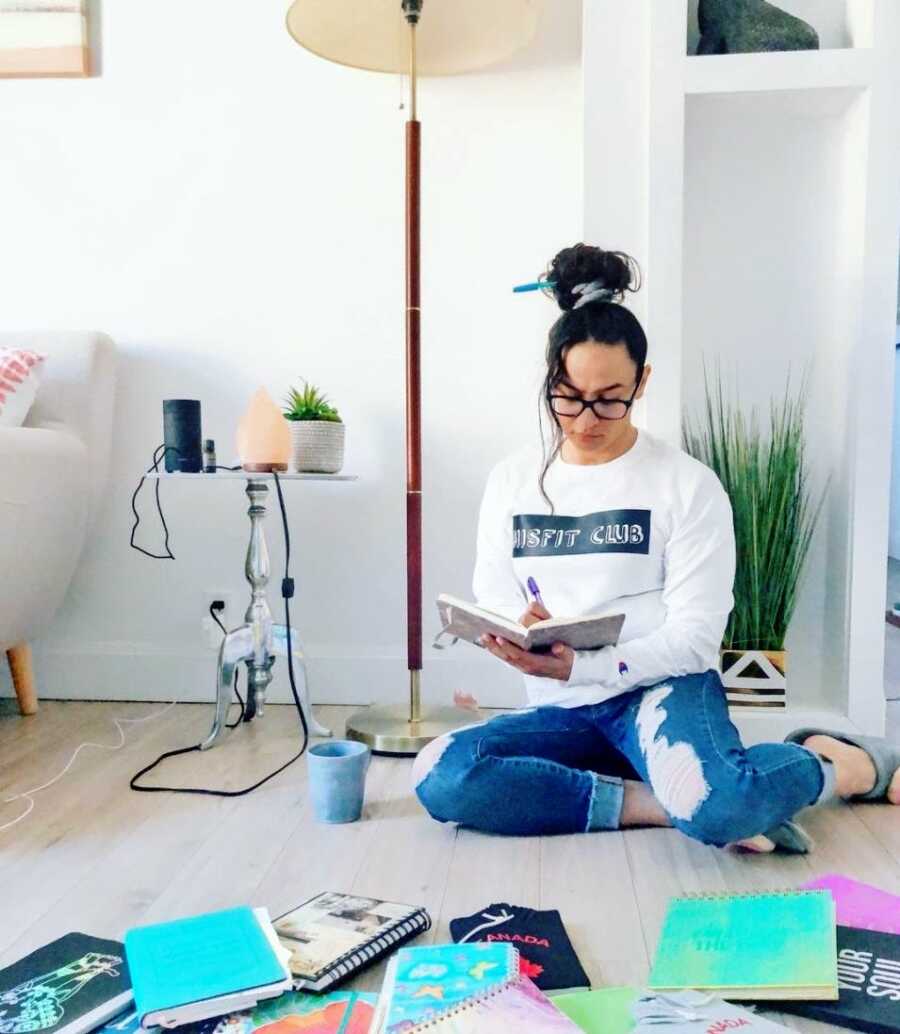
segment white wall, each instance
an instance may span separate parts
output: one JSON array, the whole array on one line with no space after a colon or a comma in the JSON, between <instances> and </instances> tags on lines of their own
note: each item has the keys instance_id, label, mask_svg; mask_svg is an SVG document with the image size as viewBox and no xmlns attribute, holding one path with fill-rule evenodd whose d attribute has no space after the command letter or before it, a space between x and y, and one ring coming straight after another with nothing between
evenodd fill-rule
<instances>
[{"instance_id":1,"label":"white wall","mask_svg":"<svg viewBox=\"0 0 900 1034\"><path fill-rule=\"evenodd\" d=\"M889 557L900 560L900 363L895 352L894 385L894 403L892 449L891 504L890 508ZM898 321L896 340L900 347L900 321Z\"/></svg>"},{"instance_id":2,"label":"white wall","mask_svg":"<svg viewBox=\"0 0 900 1034\"><path fill-rule=\"evenodd\" d=\"M703 366L714 376L718 364L728 390L736 392L744 408L757 407L762 427L768 426L770 399L781 400L789 377L797 394L804 372L810 377L805 421L813 498L828 489L788 635L791 704L845 708L842 652L845 624L843 574L848 564L847 519L849 493L846 448L848 429L847 384L851 382L847 324L855 295L843 267L855 245L844 231L838 197L846 204L855 195L842 178L847 135L865 115L864 103L852 94L836 96L831 116L799 108L791 115L784 97L763 94L740 97L691 97L687 106L685 223L684 396L686 411L698 416L704 403ZM770 159L762 172L755 156L763 153ZM796 181L805 184L802 199L791 188Z\"/></svg>"},{"instance_id":3,"label":"white wall","mask_svg":"<svg viewBox=\"0 0 900 1034\"><path fill-rule=\"evenodd\" d=\"M402 303L402 124L400 80L335 67L298 49L282 27L286 0L240 5L205 0L106 2L102 10L103 75L87 81L7 81L0 84L0 194L4 199L0 321L4 327L95 328L111 333L121 352L109 498L63 608L36 656L43 696L212 699L213 655L199 633L206 590L229 590L244 608L243 558L248 527L240 484L165 484L163 492L176 562L154 562L128 549L130 492L161 436L161 398L198 397L203 403L204 435L216 438L221 463L231 458L234 425L251 392L262 383L279 399L289 383L305 376L328 392L348 423L347 470L361 476L356 485L289 485L287 492L295 538L296 620L311 659L314 699L352 702L400 698L406 693ZM484 478L495 460L537 435L536 398L545 334L555 313L547 299L511 295L511 285L535 277L558 248L579 239L582 218L581 155L580 3L554 0L533 50L491 73L422 83L419 112L424 121L423 296L424 485L426 638L438 630L431 602L439 590L469 595L477 507ZM463 646L445 656L426 656L425 695L434 699L460 684L492 704L519 702L519 677ZM148 489L142 498L143 543L160 542ZM269 519L274 572L282 560L278 524ZM270 699L288 699L282 664Z\"/></svg>"}]
</instances>

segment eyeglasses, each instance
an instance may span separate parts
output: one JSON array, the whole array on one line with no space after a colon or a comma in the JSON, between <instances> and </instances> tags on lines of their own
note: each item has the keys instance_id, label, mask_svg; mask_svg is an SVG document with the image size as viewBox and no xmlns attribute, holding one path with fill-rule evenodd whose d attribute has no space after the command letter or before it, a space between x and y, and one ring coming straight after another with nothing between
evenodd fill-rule
<instances>
[{"instance_id":1,"label":"eyeglasses","mask_svg":"<svg viewBox=\"0 0 900 1034\"><path fill-rule=\"evenodd\" d=\"M628 399L606 399L600 398L590 401L577 396L572 396L553 394L549 396L550 407L555 414L569 418L578 418L586 408L591 408L597 418L603 420L618 420L624 418L635 401L635 396L641 381L641 375L639 375L632 393Z\"/></svg>"}]
</instances>

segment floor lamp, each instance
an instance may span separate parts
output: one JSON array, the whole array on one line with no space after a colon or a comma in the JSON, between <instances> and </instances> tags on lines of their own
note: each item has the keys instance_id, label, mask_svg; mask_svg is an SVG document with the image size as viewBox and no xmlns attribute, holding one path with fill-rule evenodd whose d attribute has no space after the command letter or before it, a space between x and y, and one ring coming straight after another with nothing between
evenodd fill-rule
<instances>
[{"instance_id":1,"label":"floor lamp","mask_svg":"<svg viewBox=\"0 0 900 1034\"><path fill-rule=\"evenodd\" d=\"M543 0L295 0L287 14L287 29L298 44L320 57L357 69L409 75L409 98L406 128L406 312L406 471L407 655L409 674L409 706L373 706L350 717L346 734L383 753L415 754L433 738L471 721L471 717L453 706L421 711L422 631L421 552L422 499L421 480L420 308L420 185L421 124L417 116L417 80L420 75L448 75L474 71L508 58L532 40Z\"/></svg>"}]
</instances>

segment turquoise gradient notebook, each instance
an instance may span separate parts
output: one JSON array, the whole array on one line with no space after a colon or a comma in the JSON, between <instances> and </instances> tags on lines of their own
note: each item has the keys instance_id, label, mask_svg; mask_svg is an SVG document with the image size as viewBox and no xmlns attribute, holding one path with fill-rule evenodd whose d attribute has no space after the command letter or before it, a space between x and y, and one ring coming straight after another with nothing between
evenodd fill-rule
<instances>
[{"instance_id":1,"label":"turquoise gradient notebook","mask_svg":"<svg viewBox=\"0 0 900 1034\"><path fill-rule=\"evenodd\" d=\"M279 994L291 987L291 979L266 910L241 907L132 929L125 936L125 950L132 981L136 1011L144 1028L159 1025L167 1026L204 1019L255 1004L257 1000Z\"/></svg>"},{"instance_id":2,"label":"turquoise gradient notebook","mask_svg":"<svg viewBox=\"0 0 900 1034\"><path fill-rule=\"evenodd\" d=\"M649 982L650 989L659 992L693 989L711 991L723 998L753 1000L782 999L834 1000L838 999L835 903L829 892L801 890L730 895L703 895L675 898L669 904Z\"/></svg>"}]
</instances>

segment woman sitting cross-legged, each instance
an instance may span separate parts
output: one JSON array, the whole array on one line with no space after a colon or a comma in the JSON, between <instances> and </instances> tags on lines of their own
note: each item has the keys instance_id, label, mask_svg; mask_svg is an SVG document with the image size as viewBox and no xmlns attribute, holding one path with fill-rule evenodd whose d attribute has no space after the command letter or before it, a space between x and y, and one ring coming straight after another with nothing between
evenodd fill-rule
<instances>
[{"instance_id":1,"label":"woman sitting cross-legged","mask_svg":"<svg viewBox=\"0 0 900 1034\"><path fill-rule=\"evenodd\" d=\"M734 541L730 503L715 474L699 462L632 425L632 404L644 395L650 378L645 334L637 318L620 303L626 290L637 290L637 266L629 256L579 244L556 255L545 278L563 312L550 330L544 396L556 433L548 457L529 447L501 462L489 476L480 512L474 589L478 604L527 624L548 617L624 612L626 618L619 645L577 652L558 642L549 654L527 653L504 639L489 637L482 644L500 660L524 673L531 709L491 719L441 737L422 750L413 768L417 795L432 817L491 832L522 835L583 832L638 825L675 826L689 836L713 845L739 844L754 850L808 850L809 839L791 819L799 810L835 796L900 800L900 749L880 740L803 729L783 742L744 747L731 720L716 665L722 636L733 603ZM547 608L529 600L523 586L534 577Z\"/></svg>"}]
</instances>

